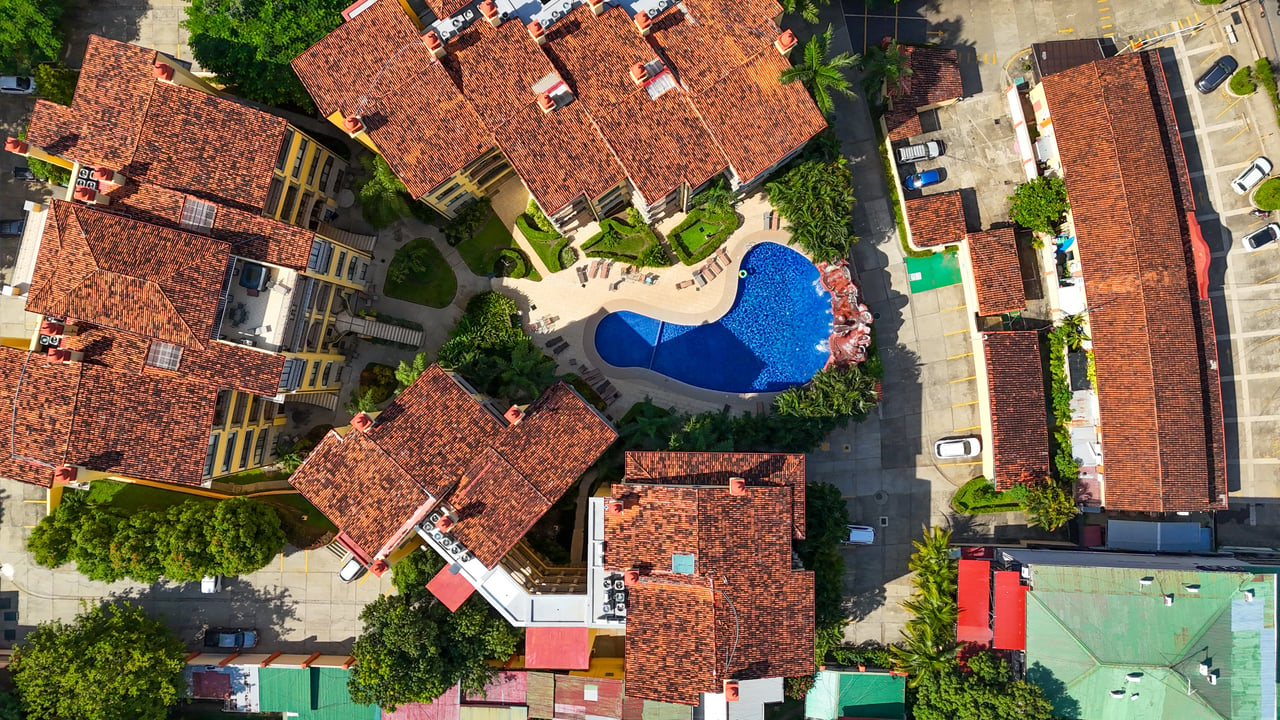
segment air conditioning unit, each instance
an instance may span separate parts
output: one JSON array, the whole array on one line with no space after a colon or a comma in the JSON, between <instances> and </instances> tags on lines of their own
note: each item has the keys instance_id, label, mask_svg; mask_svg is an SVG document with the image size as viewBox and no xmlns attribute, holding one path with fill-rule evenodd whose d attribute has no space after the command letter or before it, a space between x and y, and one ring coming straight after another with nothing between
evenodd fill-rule
<instances>
[{"instance_id":1,"label":"air conditioning unit","mask_svg":"<svg viewBox=\"0 0 1280 720\"><path fill-rule=\"evenodd\" d=\"M624 606L616 606L615 611L615 615L621 617L625 617L627 614L627 608Z\"/></svg>"}]
</instances>

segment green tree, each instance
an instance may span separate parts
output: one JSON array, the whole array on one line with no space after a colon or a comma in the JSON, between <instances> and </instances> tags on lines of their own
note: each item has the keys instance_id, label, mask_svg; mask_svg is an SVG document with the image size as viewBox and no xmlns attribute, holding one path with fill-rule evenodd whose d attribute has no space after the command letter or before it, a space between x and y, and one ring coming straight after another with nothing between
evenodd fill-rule
<instances>
[{"instance_id":1,"label":"green tree","mask_svg":"<svg viewBox=\"0 0 1280 720\"><path fill-rule=\"evenodd\" d=\"M540 350L529 341L516 345L509 357L495 357L500 366L497 393L514 404L518 404L531 401L557 382L556 362Z\"/></svg>"},{"instance_id":2,"label":"green tree","mask_svg":"<svg viewBox=\"0 0 1280 720\"><path fill-rule=\"evenodd\" d=\"M158 527L157 545L161 551L163 575L170 580L180 582L197 580L218 571L218 560L211 547L210 538L213 510L209 504L188 499L181 504L170 508L167 512L165 522Z\"/></svg>"},{"instance_id":3,"label":"green tree","mask_svg":"<svg viewBox=\"0 0 1280 720\"><path fill-rule=\"evenodd\" d=\"M203 67L214 73L244 98L272 105L293 105L309 113L315 110L312 100L290 66L290 61L337 27L342 20L341 11L347 4L343 0L250 2L245 0L193 0L186 12L187 18L182 24L189 32L192 52Z\"/></svg>"},{"instance_id":4,"label":"green tree","mask_svg":"<svg viewBox=\"0 0 1280 720\"><path fill-rule=\"evenodd\" d=\"M42 98L62 105L71 106L80 71L67 68L60 63L53 64L42 64L35 67L33 73L37 88L37 94Z\"/></svg>"},{"instance_id":5,"label":"green tree","mask_svg":"<svg viewBox=\"0 0 1280 720\"><path fill-rule=\"evenodd\" d=\"M156 582L162 577L163 558L156 541L166 517L159 513L139 509L119 525L110 545L110 560L116 571L123 577L128 577L139 582L152 583Z\"/></svg>"},{"instance_id":6,"label":"green tree","mask_svg":"<svg viewBox=\"0 0 1280 720\"><path fill-rule=\"evenodd\" d=\"M0 0L0 18L5 19L0 25L0 74L28 74L38 62L58 59L62 48L63 38L59 23L65 4L65 0Z\"/></svg>"},{"instance_id":7,"label":"green tree","mask_svg":"<svg viewBox=\"0 0 1280 720\"><path fill-rule=\"evenodd\" d=\"M823 7L828 4L828 0L779 0L785 14L798 14L807 22L816 24L819 20L819 1Z\"/></svg>"},{"instance_id":8,"label":"green tree","mask_svg":"<svg viewBox=\"0 0 1280 720\"><path fill-rule=\"evenodd\" d=\"M831 56L830 47L834 29L829 25L824 33L813 36L806 45L800 62L782 71L779 77L780 82L787 84L799 81L808 89L820 111L826 116L834 111L833 92L855 99L847 73L858 65L861 56L847 52Z\"/></svg>"},{"instance_id":9,"label":"green tree","mask_svg":"<svg viewBox=\"0 0 1280 720\"><path fill-rule=\"evenodd\" d=\"M694 196L692 200L693 206L702 208L715 213L731 213L738 203L738 195L730 190L723 177L719 179Z\"/></svg>"},{"instance_id":10,"label":"green tree","mask_svg":"<svg viewBox=\"0 0 1280 720\"><path fill-rule=\"evenodd\" d=\"M913 72L908 54L902 50L897 40L892 40L885 44L877 45L869 48L862 64L865 74L864 86L868 93L874 93L882 97L892 97L907 91Z\"/></svg>"},{"instance_id":11,"label":"green tree","mask_svg":"<svg viewBox=\"0 0 1280 720\"><path fill-rule=\"evenodd\" d=\"M918 683L912 714L918 720L1050 720L1053 716L1053 707L1041 688L1028 681L1017 679L1006 661L990 651L979 650L965 661L964 665L952 660L936 671L928 674L924 682Z\"/></svg>"},{"instance_id":12,"label":"green tree","mask_svg":"<svg viewBox=\"0 0 1280 720\"><path fill-rule=\"evenodd\" d=\"M186 653L180 641L169 630L134 605L124 603L83 610L70 625L59 621L40 625L15 651L9 668L18 694L31 720L62 720L69 717L85 720L164 720L169 707L177 701L183 686L181 673Z\"/></svg>"},{"instance_id":13,"label":"green tree","mask_svg":"<svg viewBox=\"0 0 1280 720\"><path fill-rule=\"evenodd\" d=\"M245 574L261 569L283 549L286 539L278 512L270 505L245 497L238 497L220 501L214 508L209 540L219 573L232 576Z\"/></svg>"},{"instance_id":14,"label":"green tree","mask_svg":"<svg viewBox=\"0 0 1280 720\"><path fill-rule=\"evenodd\" d=\"M374 397L377 392L377 388L368 388L362 392L358 390L353 391L346 405L346 410L353 415L360 412L364 412L368 413L377 411L379 403L375 401Z\"/></svg>"},{"instance_id":15,"label":"green tree","mask_svg":"<svg viewBox=\"0 0 1280 720\"><path fill-rule=\"evenodd\" d=\"M395 377L399 385L399 389L402 390L415 382L427 368L430 364L429 354L425 352L417 354L413 359L412 363L402 360L395 372Z\"/></svg>"},{"instance_id":16,"label":"green tree","mask_svg":"<svg viewBox=\"0 0 1280 720\"><path fill-rule=\"evenodd\" d=\"M1038 233L1053 234L1057 232L1069 208L1064 180L1058 177L1042 176L1028 182L1020 184L1010 198L1011 204L1010 217L1013 222Z\"/></svg>"},{"instance_id":17,"label":"green tree","mask_svg":"<svg viewBox=\"0 0 1280 720\"><path fill-rule=\"evenodd\" d=\"M402 217L410 214L410 203L415 202L402 182L381 155L363 155L360 160L366 174L353 181L364 219L375 227L383 227L389 225Z\"/></svg>"},{"instance_id":18,"label":"green tree","mask_svg":"<svg viewBox=\"0 0 1280 720\"><path fill-rule=\"evenodd\" d=\"M799 245L815 261L832 261L848 257L851 246L856 240L849 230L850 213L855 200L851 183L851 173L845 157L836 157L829 160L816 158L803 160L766 185L770 202L788 221L788 229L791 234L790 243Z\"/></svg>"},{"instance_id":19,"label":"green tree","mask_svg":"<svg viewBox=\"0 0 1280 720\"><path fill-rule=\"evenodd\" d=\"M789 388L775 398L774 407L779 414L798 417L852 417L860 419L866 417L878 402L878 379L865 372L861 366L853 366L846 369L820 369L806 385Z\"/></svg>"},{"instance_id":20,"label":"green tree","mask_svg":"<svg viewBox=\"0 0 1280 720\"><path fill-rule=\"evenodd\" d=\"M71 178L71 170L34 157L27 157L27 166L37 178L56 185L69 186ZM23 140L27 139L27 129L23 128L17 135L18 139Z\"/></svg>"},{"instance_id":21,"label":"green tree","mask_svg":"<svg viewBox=\"0 0 1280 720\"><path fill-rule=\"evenodd\" d=\"M392 569L392 580L397 592L403 595L413 595L422 591L426 585L445 565L445 561L433 550L424 546L418 551L412 552L394 565Z\"/></svg>"},{"instance_id":22,"label":"green tree","mask_svg":"<svg viewBox=\"0 0 1280 720\"><path fill-rule=\"evenodd\" d=\"M19 699L13 691L6 690L0 694L0 720L23 720L27 717Z\"/></svg>"},{"instance_id":23,"label":"green tree","mask_svg":"<svg viewBox=\"0 0 1280 720\"><path fill-rule=\"evenodd\" d=\"M76 492L64 492L62 501L54 511L43 517L33 529L27 540L27 546L37 564L47 567L58 567L71 560L74 546L73 532L80 523L80 519L87 511L86 493Z\"/></svg>"},{"instance_id":24,"label":"green tree","mask_svg":"<svg viewBox=\"0 0 1280 720\"><path fill-rule=\"evenodd\" d=\"M689 416L677 432L673 434L669 442L669 450L703 452L726 452L734 450L733 420L725 411L715 411Z\"/></svg>"},{"instance_id":25,"label":"green tree","mask_svg":"<svg viewBox=\"0 0 1280 720\"><path fill-rule=\"evenodd\" d=\"M1023 509L1027 512L1030 525L1041 527L1050 531L1056 530L1074 518L1079 511L1066 483L1045 479L1027 485L1026 498L1022 501Z\"/></svg>"},{"instance_id":26,"label":"green tree","mask_svg":"<svg viewBox=\"0 0 1280 720\"><path fill-rule=\"evenodd\" d=\"M123 523L123 519L107 509L94 506L89 506L84 513L80 514L78 523L72 532L73 543L71 556L81 574L91 579L106 582L112 582L126 577L115 566L111 557L111 544Z\"/></svg>"},{"instance_id":27,"label":"green tree","mask_svg":"<svg viewBox=\"0 0 1280 720\"><path fill-rule=\"evenodd\" d=\"M933 682L955 663L955 639L957 564L951 559L950 530L925 527L922 539L912 542L916 549L907 566L913 573L914 594L902 604L913 615L901 632L903 640L891 648L895 664L909 675L909 682L913 687Z\"/></svg>"}]
</instances>

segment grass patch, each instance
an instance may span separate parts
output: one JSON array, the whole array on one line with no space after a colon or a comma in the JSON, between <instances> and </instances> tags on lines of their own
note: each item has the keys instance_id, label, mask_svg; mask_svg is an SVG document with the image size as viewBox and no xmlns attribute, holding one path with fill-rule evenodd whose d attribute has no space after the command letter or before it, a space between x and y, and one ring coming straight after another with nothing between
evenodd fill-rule
<instances>
[{"instance_id":1,"label":"grass patch","mask_svg":"<svg viewBox=\"0 0 1280 720\"><path fill-rule=\"evenodd\" d=\"M422 237L409 242L397 250L388 269L385 291L388 296L429 307L440 308L447 307L455 297L457 289L457 279L445 258L430 238Z\"/></svg>"},{"instance_id":2,"label":"grass patch","mask_svg":"<svg viewBox=\"0 0 1280 720\"><path fill-rule=\"evenodd\" d=\"M272 505L280 512L283 528L290 544L298 548L307 549L315 546L325 534L337 532L337 527L305 499L300 493L261 496L254 498Z\"/></svg>"},{"instance_id":3,"label":"grass patch","mask_svg":"<svg viewBox=\"0 0 1280 720\"><path fill-rule=\"evenodd\" d=\"M518 247L502 221L492 213L488 220L473 236L458 243L456 247L470 270L478 276L490 276L495 274L495 266L504 255L503 250L510 250L523 256L523 252ZM528 278L539 282L542 278L525 257L525 262L528 267ZM510 277L518 277L512 273Z\"/></svg>"},{"instance_id":4,"label":"grass patch","mask_svg":"<svg viewBox=\"0 0 1280 720\"><path fill-rule=\"evenodd\" d=\"M277 471L270 471L263 468L254 468L229 475L217 478L217 482L235 485L250 485L262 482L287 479L289 474Z\"/></svg>"},{"instance_id":5,"label":"grass patch","mask_svg":"<svg viewBox=\"0 0 1280 720\"><path fill-rule=\"evenodd\" d=\"M90 483L89 502L93 504L109 505L127 515L140 509L163 510L190 500L216 503L215 499L198 495L162 489L140 484L122 482L111 480L97 480Z\"/></svg>"},{"instance_id":6,"label":"grass patch","mask_svg":"<svg viewBox=\"0 0 1280 720\"><path fill-rule=\"evenodd\" d=\"M1229 89L1234 95L1245 96L1250 95L1257 90L1257 86L1253 78L1253 69L1247 65L1238 69L1231 77L1229 83Z\"/></svg>"},{"instance_id":7,"label":"grass patch","mask_svg":"<svg viewBox=\"0 0 1280 720\"><path fill-rule=\"evenodd\" d=\"M889 193L889 198L902 250L907 257L922 258L931 256L934 252L916 250L910 246L907 235L907 229L899 194L899 190L893 179L892 159L889 153L889 146L881 134L877 122L877 136L879 140L879 148Z\"/></svg>"},{"instance_id":8,"label":"grass patch","mask_svg":"<svg viewBox=\"0 0 1280 720\"><path fill-rule=\"evenodd\" d=\"M973 515L1014 511L1020 510L1022 506L1016 498L1017 493L1013 491L997 491L989 480L981 475L966 483L956 491L951 500L951 506L956 512L967 515Z\"/></svg>"},{"instance_id":9,"label":"grass patch","mask_svg":"<svg viewBox=\"0 0 1280 720\"><path fill-rule=\"evenodd\" d=\"M1266 210L1275 210L1280 209L1280 178L1269 178L1262 183L1258 188L1254 196L1254 203L1259 209Z\"/></svg>"},{"instance_id":10,"label":"grass patch","mask_svg":"<svg viewBox=\"0 0 1280 720\"><path fill-rule=\"evenodd\" d=\"M684 265L693 265L707 258L741 225L741 219L732 208L720 211L716 211L705 208L696 208L690 212L684 220L672 230L669 236L671 246Z\"/></svg>"},{"instance_id":11,"label":"grass patch","mask_svg":"<svg viewBox=\"0 0 1280 720\"><path fill-rule=\"evenodd\" d=\"M670 266L671 262L651 228L641 222L630 224L614 218L607 218L601 222L601 230L583 243L582 248L588 257L617 260L642 267L661 267Z\"/></svg>"},{"instance_id":12,"label":"grass patch","mask_svg":"<svg viewBox=\"0 0 1280 720\"><path fill-rule=\"evenodd\" d=\"M538 226L536 219L527 212L517 218L516 225L550 272L555 273L573 266L578 258L578 251L570 245L570 239L553 230L547 230Z\"/></svg>"},{"instance_id":13,"label":"grass patch","mask_svg":"<svg viewBox=\"0 0 1280 720\"><path fill-rule=\"evenodd\" d=\"M1266 57L1258 59L1255 66L1254 78L1257 84L1261 85L1270 97L1278 119L1280 119L1280 94L1277 90L1276 80L1274 74L1272 65Z\"/></svg>"}]
</instances>

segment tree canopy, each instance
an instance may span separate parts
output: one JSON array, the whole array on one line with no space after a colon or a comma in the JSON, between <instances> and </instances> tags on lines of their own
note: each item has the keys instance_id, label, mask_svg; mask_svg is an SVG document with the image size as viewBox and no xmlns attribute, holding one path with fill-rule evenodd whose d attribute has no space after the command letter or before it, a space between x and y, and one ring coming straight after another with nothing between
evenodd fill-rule
<instances>
[{"instance_id":1,"label":"tree canopy","mask_svg":"<svg viewBox=\"0 0 1280 720\"><path fill-rule=\"evenodd\" d=\"M1011 203L1010 218L1017 224L1036 232L1048 234L1056 233L1069 207L1064 180L1058 177L1041 176L1029 182L1020 184L1009 199Z\"/></svg>"},{"instance_id":2,"label":"tree canopy","mask_svg":"<svg viewBox=\"0 0 1280 720\"><path fill-rule=\"evenodd\" d=\"M907 91L913 72L909 57L901 48L897 40L873 46L868 49L862 65L865 72L864 87L868 93L890 97L899 95Z\"/></svg>"},{"instance_id":3,"label":"tree canopy","mask_svg":"<svg viewBox=\"0 0 1280 720\"><path fill-rule=\"evenodd\" d=\"M988 650L979 650L962 664L953 659L943 671L934 676L931 681L917 686L912 715L917 720L1050 720L1053 716L1053 707L1040 687L1025 680L1016 679L1006 661Z\"/></svg>"},{"instance_id":4,"label":"tree canopy","mask_svg":"<svg viewBox=\"0 0 1280 720\"><path fill-rule=\"evenodd\" d=\"M818 108L825 116L834 111L833 91L851 98L855 97L847 73L858 65L861 59L859 55L847 52L831 55L830 46L833 35L833 27L829 25L825 32L814 36L808 41L799 62L781 72L779 79L784 85L799 81L808 89ZM806 0L810 5L813 0Z\"/></svg>"},{"instance_id":5,"label":"tree canopy","mask_svg":"<svg viewBox=\"0 0 1280 720\"><path fill-rule=\"evenodd\" d=\"M444 564L430 550L413 553L392 568L397 594L380 597L361 611L364 630L351 651L357 661L347 682L353 702L376 705L391 710L404 703L432 701L458 682L465 692L480 692L495 672L488 660L505 660L514 653L521 636L482 599L475 595L453 613L425 589L425 581Z\"/></svg>"},{"instance_id":6,"label":"tree canopy","mask_svg":"<svg viewBox=\"0 0 1280 720\"><path fill-rule=\"evenodd\" d=\"M0 25L0 74L29 74L38 62L55 60L59 57L63 42L59 21L65 6L65 0L0 0L0 18L5 19Z\"/></svg>"},{"instance_id":7,"label":"tree canopy","mask_svg":"<svg viewBox=\"0 0 1280 720\"><path fill-rule=\"evenodd\" d=\"M147 616L141 608L124 603L83 610L70 625L58 621L38 626L15 651L9 668L20 700L31 720L61 720L69 717L87 720L163 720L182 692L182 672L186 653L177 637L157 621Z\"/></svg>"},{"instance_id":8,"label":"tree canopy","mask_svg":"<svg viewBox=\"0 0 1280 720\"><path fill-rule=\"evenodd\" d=\"M792 244L798 244L815 261L832 261L848 257L852 245L857 239L850 231L851 210L855 201L851 181L851 172L845 157L837 155L833 157L810 157L792 166L780 176L766 184L771 205L788 221Z\"/></svg>"},{"instance_id":9,"label":"tree canopy","mask_svg":"<svg viewBox=\"0 0 1280 720\"><path fill-rule=\"evenodd\" d=\"M313 102L290 65L290 61L337 27L342 20L341 11L349 4L344 0L320 0L313 2L298 0L192 0L183 25L190 33L189 42L195 57L206 70L214 73L242 97L267 104L294 106L308 112L314 112Z\"/></svg>"}]
</instances>

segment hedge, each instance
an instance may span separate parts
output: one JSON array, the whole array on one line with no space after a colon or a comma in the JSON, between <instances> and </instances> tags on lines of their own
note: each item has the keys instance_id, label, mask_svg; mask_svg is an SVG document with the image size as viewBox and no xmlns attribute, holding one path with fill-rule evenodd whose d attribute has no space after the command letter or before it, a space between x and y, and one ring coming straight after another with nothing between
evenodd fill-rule
<instances>
[{"instance_id":1,"label":"hedge","mask_svg":"<svg viewBox=\"0 0 1280 720\"><path fill-rule=\"evenodd\" d=\"M498 251L494 269L495 276L503 276L515 279L521 279L529 277L532 269L531 261L523 251L513 248L504 248ZM511 268L507 269L507 260L511 262Z\"/></svg>"},{"instance_id":2,"label":"hedge","mask_svg":"<svg viewBox=\"0 0 1280 720\"><path fill-rule=\"evenodd\" d=\"M554 273L566 269L576 263L578 256L577 250L570 246L570 239L553 230L547 230L538 226L536 219L527 213L517 216L516 226L528 241L550 272Z\"/></svg>"},{"instance_id":3,"label":"hedge","mask_svg":"<svg viewBox=\"0 0 1280 720\"><path fill-rule=\"evenodd\" d=\"M642 224L633 226L612 217L601 221L601 230L586 241L581 247L588 257L611 259L646 267L663 267L672 264L663 250L660 257L652 248L659 245L657 238L651 228Z\"/></svg>"},{"instance_id":4,"label":"hedge","mask_svg":"<svg viewBox=\"0 0 1280 720\"><path fill-rule=\"evenodd\" d=\"M741 218L731 208L726 211L716 211L705 208L696 208L688 213L687 217L668 234L670 245L684 265L693 265L707 258L741 225ZM718 225L718 229L706 236L704 242L696 247L689 247L685 236L686 232L701 222Z\"/></svg>"},{"instance_id":5,"label":"hedge","mask_svg":"<svg viewBox=\"0 0 1280 720\"><path fill-rule=\"evenodd\" d=\"M983 476L978 476L966 483L955 492L951 500L951 506L956 512L967 515L973 515L1014 511L1021 510L1021 505L1017 497L1020 493L1013 491L997 491L989 480Z\"/></svg>"}]
</instances>

